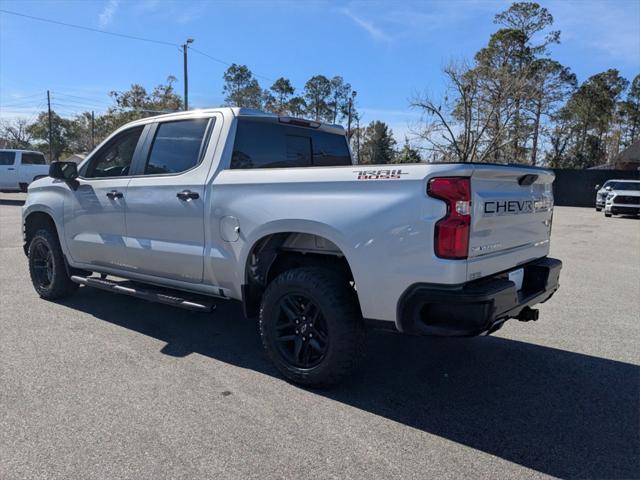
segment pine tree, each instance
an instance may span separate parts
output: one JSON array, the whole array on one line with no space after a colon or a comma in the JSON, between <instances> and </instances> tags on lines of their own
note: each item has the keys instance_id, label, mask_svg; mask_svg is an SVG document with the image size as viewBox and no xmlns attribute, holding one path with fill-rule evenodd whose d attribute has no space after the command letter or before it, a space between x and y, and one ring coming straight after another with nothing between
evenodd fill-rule
<instances>
[{"instance_id":1,"label":"pine tree","mask_svg":"<svg viewBox=\"0 0 640 480\"><path fill-rule=\"evenodd\" d=\"M394 148L396 143L391 130L384 122L378 121L374 121L367 126L364 132L359 161L360 164L383 164L392 163L394 156Z\"/></svg>"},{"instance_id":2,"label":"pine tree","mask_svg":"<svg viewBox=\"0 0 640 480\"><path fill-rule=\"evenodd\" d=\"M405 141L402 149L394 155L392 163L399 163L403 164L408 163L421 163L422 159L419 151L410 144L408 138L405 137Z\"/></svg>"},{"instance_id":3,"label":"pine tree","mask_svg":"<svg viewBox=\"0 0 640 480\"><path fill-rule=\"evenodd\" d=\"M253 74L246 65L238 65L234 63L224 72L223 77L225 83L223 87L223 92L225 95L225 105L230 106L260 109L263 107L263 92L258 82L254 77Z\"/></svg>"},{"instance_id":4,"label":"pine tree","mask_svg":"<svg viewBox=\"0 0 640 480\"><path fill-rule=\"evenodd\" d=\"M305 113L316 121L331 121L333 114L330 104L332 88L331 81L326 77L322 75L316 75L307 81L304 88L304 98L306 106Z\"/></svg>"}]
</instances>

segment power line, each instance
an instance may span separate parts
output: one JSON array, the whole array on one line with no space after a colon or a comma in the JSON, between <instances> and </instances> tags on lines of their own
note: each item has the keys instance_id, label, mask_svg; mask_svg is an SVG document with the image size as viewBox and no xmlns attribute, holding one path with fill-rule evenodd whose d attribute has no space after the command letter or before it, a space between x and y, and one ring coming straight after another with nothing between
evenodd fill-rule
<instances>
[{"instance_id":1,"label":"power line","mask_svg":"<svg viewBox=\"0 0 640 480\"><path fill-rule=\"evenodd\" d=\"M68 99L63 98L59 100L56 96L54 102L57 104L72 106L83 108L85 107L94 108L99 108L103 106L108 106L106 105L100 105L99 103L89 102L82 102L72 101Z\"/></svg>"},{"instance_id":2,"label":"power line","mask_svg":"<svg viewBox=\"0 0 640 480\"><path fill-rule=\"evenodd\" d=\"M1 13L22 17L43 22L55 24L68 27L114 36L130 39L171 46L180 46L180 45L162 40L152 39L130 35L113 32L80 25L63 22L39 17L2 9L0 9Z\"/></svg>"},{"instance_id":3,"label":"power line","mask_svg":"<svg viewBox=\"0 0 640 480\"><path fill-rule=\"evenodd\" d=\"M232 65L231 63L225 61L212 56L200 50L193 47L189 47L189 49L199 54L219 63L223 64L228 67ZM256 78L257 77L265 79L269 81L275 81L275 80L271 78L254 72L253 74Z\"/></svg>"},{"instance_id":4,"label":"power line","mask_svg":"<svg viewBox=\"0 0 640 480\"><path fill-rule=\"evenodd\" d=\"M42 97L43 93L41 91L40 93L36 93L28 95L16 96L12 96L9 100L9 102L13 102L20 101L36 97Z\"/></svg>"},{"instance_id":5,"label":"power line","mask_svg":"<svg viewBox=\"0 0 640 480\"><path fill-rule=\"evenodd\" d=\"M4 103L6 102L0 102L0 106L5 107L14 107L31 106L38 103L41 100L37 99L33 99L28 101L14 102Z\"/></svg>"},{"instance_id":6,"label":"power line","mask_svg":"<svg viewBox=\"0 0 640 480\"><path fill-rule=\"evenodd\" d=\"M84 100L95 101L108 101L103 97L107 97L111 98L106 94L95 94L103 98L93 97L95 98L74 95L60 92L56 91L53 91L57 96L68 97L72 99Z\"/></svg>"},{"instance_id":7,"label":"power line","mask_svg":"<svg viewBox=\"0 0 640 480\"><path fill-rule=\"evenodd\" d=\"M181 44L155 39L113 32L95 28L39 17L8 10L0 9L0 13L3 13L39 21L93 32L134 40L142 41L152 43L181 48ZM232 65L232 63L225 61L193 47L188 47L193 51L209 59L222 64L228 67ZM269 81L276 81L272 78L253 72L254 76L265 79Z\"/></svg>"}]
</instances>

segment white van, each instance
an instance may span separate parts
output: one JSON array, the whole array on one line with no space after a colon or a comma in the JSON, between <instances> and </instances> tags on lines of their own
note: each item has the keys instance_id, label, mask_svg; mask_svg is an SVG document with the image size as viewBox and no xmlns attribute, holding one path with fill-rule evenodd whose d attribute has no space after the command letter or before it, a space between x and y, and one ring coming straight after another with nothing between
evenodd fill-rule
<instances>
[{"instance_id":1,"label":"white van","mask_svg":"<svg viewBox=\"0 0 640 480\"><path fill-rule=\"evenodd\" d=\"M44 155L36 151L11 149L0 149L0 191L19 191L26 192L29 184L35 180L47 176L49 171L49 166L46 162Z\"/></svg>"}]
</instances>

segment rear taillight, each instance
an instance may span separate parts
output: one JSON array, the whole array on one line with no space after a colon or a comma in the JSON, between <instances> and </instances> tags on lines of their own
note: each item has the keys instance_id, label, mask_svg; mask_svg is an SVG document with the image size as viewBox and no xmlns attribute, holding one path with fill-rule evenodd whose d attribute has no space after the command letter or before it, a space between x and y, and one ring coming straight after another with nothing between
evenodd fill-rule
<instances>
[{"instance_id":1,"label":"rear taillight","mask_svg":"<svg viewBox=\"0 0 640 480\"><path fill-rule=\"evenodd\" d=\"M450 259L465 259L468 255L470 225L471 219L471 196L470 177L443 177L431 179L428 184L427 192L429 196L443 200L447 205L447 215L435 224L435 236L434 240L435 252L438 257Z\"/></svg>"}]
</instances>

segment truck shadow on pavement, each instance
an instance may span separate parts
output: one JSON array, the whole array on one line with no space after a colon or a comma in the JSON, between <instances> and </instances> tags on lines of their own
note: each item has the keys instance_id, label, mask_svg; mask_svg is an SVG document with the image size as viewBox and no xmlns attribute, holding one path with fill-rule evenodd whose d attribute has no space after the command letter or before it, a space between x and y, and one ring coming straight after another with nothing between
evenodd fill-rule
<instances>
[{"instance_id":1,"label":"truck shadow on pavement","mask_svg":"<svg viewBox=\"0 0 640 480\"><path fill-rule=\"evenodd\" d=\"M309 393L326 397L550 475L566 478L637 478L640 471L640 439L638 433L640 422L640 367L629 364L498 337L467 339L438 339L411 337L372 331L367 343L367 360L358 374L340 386L327 390L313 390ZM75 296L63 302L66 306L91 314L97 318L166 342L161 353L180 357L195 353L267 375L279 376L263 353L255 321L245 320L238 305L222 301L212 315L191 313L121 296L116 299L109 293L83 288Z\"/></svg>"},{"instance_id":2,"label":"truck shadow on pavement","mask_svg":"<svg viewBox=\"0 0 640 480\"><path fill-rule=\"evenodd\" d=\"M22 206L25 204L25 200L17 199L9 199L3 198L1 199L0 200L0 205L15 206Z\"/></svg>"}]
</instances>

